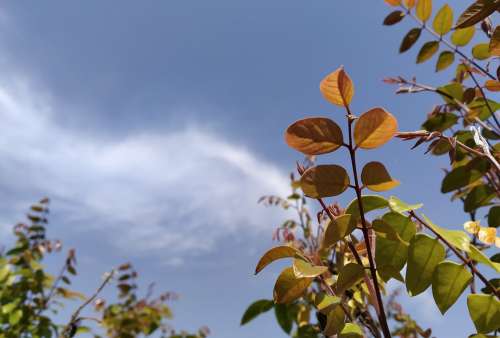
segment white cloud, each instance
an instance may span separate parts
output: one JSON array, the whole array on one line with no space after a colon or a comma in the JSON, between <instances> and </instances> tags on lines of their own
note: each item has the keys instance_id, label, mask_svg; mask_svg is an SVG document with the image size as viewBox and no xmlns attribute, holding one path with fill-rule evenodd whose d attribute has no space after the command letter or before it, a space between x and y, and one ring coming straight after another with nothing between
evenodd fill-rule
<instances>
[{"instance_id":1,"label":"white cloud","mask_svg":"<svg viewBox=\"0 0 500 338\"><path fill-rule=\"evenodd\" d=\"M136 253L149 253L159 250L178 256L170 257L176 265L185 253L197 254L211 250L219 240L239 232L246 234L264 230L270 233L271 228L282 215L280 211L265 209L255 203L262 194L286 194L288 190L287 178L276 166L260 159L248 149L234 145L212 132L193 127L163 134L134 134L118 140L106 140L90 137L88 133L65 129L56 123L54 111L58 108L51 103L50 97L30 87L28 82L15 78L0 79L0 188L8 197L2 208L19 211L39 193L52 197L54 213L64 213L65 229L76 231L94 231L100 236L119 231L113 242L117 247L128 250L134 249ZM12 221L8 213L3 222Z\"/></svg>"}]
</instances>

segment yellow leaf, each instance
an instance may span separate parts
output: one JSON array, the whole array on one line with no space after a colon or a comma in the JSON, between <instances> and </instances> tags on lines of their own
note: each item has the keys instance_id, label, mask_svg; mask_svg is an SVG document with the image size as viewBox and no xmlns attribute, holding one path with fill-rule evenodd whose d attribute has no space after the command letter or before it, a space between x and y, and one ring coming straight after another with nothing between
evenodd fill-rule
<instances>
[{"instance_id":1,"label":"yellow leaf","mask_svg":"<svg viewBox=\"0 0 500 338\"><path fill-rule=\"evenodd\" d=\"M307 155L317 155L331 152L339 148L343 143L343 136L341 128L333 121L327 118L319 117L300 119L288 127L285 133L285 141L290 147Z\"/></svg>"},{"instance_id":2,"label":"yellow leaf","mask_svg":"<svg viewBox=\"0 0 500 338\"><path fill-rule=\"evenodd\" d=\"M354 92L354 87L352 81L342 67L341 67L336 70L327 76L321 81L320 86L320 90L326 99L330 102L336 105L341 106L345 106L349 105L352 99Z\"/></svg>"},{"instance_id":3,"label":"yellow leaf","mask_svg":"<svg viewBox=\"0 0 500 338\"><path fill-rule=\"evenodd\" d=\"M430 17L432 13L432 0L418 0L416 10L416 14L419 19L424 22L428 20Z\"/></svg>"},{"instance_id":4,"label":"yellow leaf","mask_svg":"<svg viewBox=\"0 0 500 338\"><path fill-rule=\"evenodd\" d=\"M378 192L384 191L392 189L400 184L400 182L396 180L392 179L385 167L382 163L373 161L366 164L363 169L361 175L361 179L363 184L369 189L373 191Z\"/></svg>"},{"instance_id":5,"label":"yellow leaf","mask_svg":"<svg viewBox=\"0 0 500 338\"><path fill-rule=\"evenodd\" d=\"M296 278L313 278L318 276L328 271L328 268L325 266L314 266L307 262L303 260L299 259L295 259L293 263L293 268L294 274Z\"/></svg>"},{"instance_id":6,"label":"yellow leaf","mask_svg":"<svg viewBox=\"0 0 500 338\"><path fill-rule=\"evenodd\" d=\"M482 242L486 244L491 245L495 244L496 236L496 228L488 227L481 227L478 233L478 239Z\"/></svg>"},{"instance_id":7,"label":"yellow leaf","mask_svg":"<svg viewBox=\"0 0 500 338\"><path fill-rule=\"evenodd\" d=\"M495 92L496 92L500 91L500 81L494 80L487 80L484 85L484 87L490 91Z\"/></svg>"},{"instance_id":8,"label":"yellow leaf","mask_svg":"<svg viewBox=\"0 0 500 338\"><path fill-rule=\"evenodd\" d=\"M322 244L322 248L327 249L349 234L355 229L356 223L352 219L350 214L343 214L330 222L326 227Z\"/></svg>"},{"instance_id":9,"label":"yellow leaf","mask_svg":"<svg viewBox=\"0 0 500 338\"><path fill-rule=\"evenodd\" d=\"M256 267L255 274L257 274L268 265L273 262L279 259L288 258L292 258L303 257L302 253L297 249L293 247L285 245L275 247L267 251L261 258L258 263Z\"/></svg>"},{"instance_id":10,"label":"yellow leaf","mask_svg":"<svg viewBox=\"0 0 500 338\"><path fill-rule=\"evenodd\" d=\"M354 139L358 147L365 149L371 149L376 148L386 143L393 137L397 130L397 121L394 116L382 108L377 107L366 112L361 115L356 122L354 129Z\"/></svg>"},{"instance_id":11,"label":"yellow leaf","mask_svg":"<svg viewBox=\"0 0 500 338\"><path fill-rule=\"evenodd\" d=\"M399 6L401 4L401 0L385 0L386 4L387 3L391 6Z\"/></svg>"},{"instance_id":12,"label":"yellow leaf","mask_svg":"<svg viewBox=\"0 0 500 338\"><path fill-rule=\"evenodd\" d=\"M438 12L435 17L433 23L433 27L436 33L440 34L438 35L443 35L449 32L451 29L453 21L453 13L452 9L449 5L445 4Z\"/></svg>"},{"instance_id":13,"label":"yellow leaf","mask_svg":"<svg viewBox=\"0 0 500 338\"><path fill-rule=\"evenodd\" d=\"M283 270L276 281L273 295L275 303L282 304L289 303L302 296L312 282L314 278L296 278L293 271L293 268L289 267Z\"/></svg>"},{"instance_id":14,"label":"yellow leaf","mask_svg":"<svg viewBox=\"0 0 500 338\"><path fill-rule=\"evenodd\" d=\"M318 166L307 169L302 176L300 180L302 189L305 195L314 198L321 198L339 195L346 190L350 182L349 176L343 167L336 165L318 165Z\"/></svg>"},{"instance_id":15,"label":"yellow leaf","mask_svg":"<svg viewBox=\"0 0 500 338\"><path fill-rule=\"evenodd\" d=\"M468 44L471 40L473 37L475 33L475 28L474 26L470 26L470 27L458 29L454 30L454 31L451 36L451 41L454 45L459 46L464 46Z\"/></svg>"}]
</instances>

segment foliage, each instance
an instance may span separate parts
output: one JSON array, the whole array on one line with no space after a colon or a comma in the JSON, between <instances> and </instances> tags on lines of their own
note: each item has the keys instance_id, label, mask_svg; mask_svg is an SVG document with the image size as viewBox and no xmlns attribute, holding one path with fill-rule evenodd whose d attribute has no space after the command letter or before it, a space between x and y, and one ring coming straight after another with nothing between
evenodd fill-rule
<instances>
[{"instance_id":1,"label":"foliage","mask_svg":"<svg viewBox=\"0 0 500 338\"><path fill-rule=\"evenodd\" d=\"M244 316L242 325L274 307L278 322L285 332L295 337L316 337L320 336L359 337L370 335L376 337L431 337L432 329L422 329L395 300L398 290L383 301L387 282L401 283L410 297L431 289L437 307L444 315L467 289L467 306L478 337L500 330L500 308L498 279L488 279L481 270L485 268L492 272L500 272L498 254L488 258L486 250L500 244L495 230L500 224L500 173L499 156L500 123L495 115L500 105L485 94L500 90L500 66L495 76L489 72L493 59L499 57L500 29L493 28L490 17L500 6L498 0L478 0L467 8L454 24L452 8L446 4L434 13L432 0L385 0L389 5L397 8L384 19L384 25L393 26L410 18L418 24L407 32L400 44L400 54L410 50L426 32L434 38L423 43L417 55L416 63L425 63L437 55L435 71L443 71L457 62L454 78L449 82L435 87L399 76L385 79L386 83L399 85L397 93L434 92L442 102L435 106L422 124L423 131L398 132L396 118L384 109L376 107L357 116L351 112L350 105L354 97L354 84L342 67L326 76L319 86L325 100L346 110L347 127L343 130L334 120L324 117L307 118L294 122L284 133L288 145L306 156L305 164L298 164L299 180L292 179L293 193L286 200L272 196L263 198L269 204L277 204L297 210L297 220L287 220L274 235L283 244L263 254L256 273L277 259L292 258L292 264L279 275L274 288L274 303L264 299L250 306ZM383 163L374 160L364 165L360 176L356 156L357 152L381 147L394 137L417 141L413 148L429 142L427 151L436 156L448 154L450 163L440 190L444 193L453 193L452 200L460 200L468 217L464 221L464 230L444 228L434 224L424 215L416 212L423 204L409 205L393 195L388 199L378 195L366 195L365 189L378 193L392 189L400 183L390 175ZM348 170L337 164L315 164L315 156L346 149L351 166ZM334 201L331 205L325 200L339 195L353 190L355 199L344 208ZM306 206L306 197L314 199L322 206L315 223ZM464 50L474 39L477 24L483 32L487 41L475 43L468 56ZM480 226L478 215L485 215L488 226ZM478 291L476 284L478 279L485 286Z\"/></svg>"},{"instance_id":2,"label":"foliage","mask_svg":"<svg viewBox=\"0 0 500 338\"><path fill-rule=\"evenodd\" d=\"M153 286L149 288L146 297L138 296L137 273L130 264L124 264L106 276L101 285L93 295L88 297L70 288L73 278L77 275L75 250L69 250L60 271L57 276L51 275L43 264L44 256L62 251L62 242L48 239L46 234L49 210L49 200L45 198L31 206L27 223L19 223L14 227L15 243L11 248L7 248L0 253L0 338L30 338L73 337L83 333L89 333L95 330L94 337L147 337L159 332L161 337L180 338L205 338L208 334L208 330L202 327L197 334L189 334L183 331L178 333L166 323L173 316L167 302L176 296L171 293L165 293L153 298ZM67 324L57 323L55 317L70 300L83 302L75 311ZM108 303L103 299L97 299L98 294L109 283L115 283L118 291L117 301ZM96 317L85 317L80 314L83 309L93 301ZM97 327L93 330L84 323L89 321L95 322Z\"/></svg>"}]
</instances>

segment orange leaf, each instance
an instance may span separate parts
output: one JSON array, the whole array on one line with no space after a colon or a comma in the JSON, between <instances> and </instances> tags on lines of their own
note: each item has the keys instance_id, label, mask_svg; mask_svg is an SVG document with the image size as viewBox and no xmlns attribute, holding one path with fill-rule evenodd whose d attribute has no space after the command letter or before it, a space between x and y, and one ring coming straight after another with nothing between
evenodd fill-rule
<instances>
[{"instance_id":1,"label":"orange leaf","mask_svg":"<svg viewBox=\"0 0 500 338\"><path fill-rule=\"evenodd\" d=\"M393 137L397 130L397 121L394 116L382 108L374 108L364 113L357 119L354 130L354 138L357 146L364 149L371 149L376 148L386 143Z\"/></svg>"},{"instance_id":2,"label":"orange leaf","mask_svg":"<svg viewBox=\"0 0 500 338\"><path fill-rule=\"evenodd\" d=\"M341 67L336 70L327 76L321 81L320 86L320 90L326 99L330 102L336 105L345 107L350 104L354 93L354 89L352 81L342 67Z\"/></svg>"},{"instance_id":3,"label":"orange leaf","mask_svg":"<svg viewBox=\"0 0 500 338\"><path fill-rule=\"evenodd\" d=\"M327 118L316 117L299 120L288 127L285 133L285 141L290 147L299 151L307 155L317 155L331 152L339 148L343 143L343 136L341 128L333 121Z\"/></svg>"}]
</instances>

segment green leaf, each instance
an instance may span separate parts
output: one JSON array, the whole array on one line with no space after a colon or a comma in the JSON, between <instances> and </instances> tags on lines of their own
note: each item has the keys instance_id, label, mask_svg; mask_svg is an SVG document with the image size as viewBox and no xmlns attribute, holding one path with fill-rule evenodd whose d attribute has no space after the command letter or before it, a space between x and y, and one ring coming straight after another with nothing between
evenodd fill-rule
<instances>
[{"instance_id":1,"label":"green leaf","mask_svg":"<svg viewBox=\"0 0 500 338\"><path fill-rule=\"evenodd\" d=\"M278 323L283 330L286 334L290 334L292 330L294 317L293 317L289 306L285 304L277 304L274 306L276 319Z\"/></svg>"},{"instance_id":2,"label":"green leaf","mask_svg":"<svg viewBox=\"0 0 500 338\"><path fill-rule=\"evenodd\" d=\"M479 263L484 264L490 267L496 271L496 272L500 273L500 263L494 262L487 257L484 253L473 245L470 245L470 248L469 257L475 261Z\"/></svg>"},{"instance_id":3,"label":"green leaf","mask_svg":"<svg viewBox=\"0 0 500 338\"><path fill-rule=\"evenodd\" d=\"M406 263L408 255L408 246L403 243L378 237L376 237L375 255L375 259L379 274L384 281L388 281L390 278L394 278L398 279L399 275L395 274L395 270L399 273ZM410 219L410 218L396 212L391 212L385 214L381 219L388 224L399 234L400 238L407 242L408 242L416 235L416 226Z\"/></svg>"},{"instance_id":4,"label":"green leaf","mask_svg":"<svg viewBox=\"0 0 500 338\"><path fill-rule=\"evenodd\" d=\"M384 25L393 25L399 22L403 19L405 15L402 11L398 10L396 10L387 15L383 22Z\"/></svg>"},{"instance_id":5,"label":"green leaf","mask_svg":"<svg viewBox=\"0 0 500 338\"><path fill-rule=\"evenodd\" d=\"M466 28L457 29L452 33L451 37L451 41L454 45L459 46L466 46L472 39L475 33L475 26L471 26Z\"/></svg>"},{"instance_id":6,"label":"green leaf","mask_svg":"<svg viewBox=\"0 0 500 338\"><path fill-rule=\"evenodd\" d=\"M340 305L336 305L327 315L327 323L324 332L325 336L332 336L340 333L344 327L345 323L345 313Z\"/></svg>"},{"instance_id":7,"label":"green leaf","mask_svg":"<svg viewBox=\"0 0 500 338\"><path fill-rule=\"evenodd\" d=\"M363 332L359 326L355 324L351 323L346 323L339 335L338 338L363 338L364 336Z\"/></svg>"},{"instance_id":8,"label":"green leaf","mask_svg":"<svg viewBox=\"0 0 500 338\"><path fill-rule=\"evenodd\" d=\"M350 181L347 172L343 167L336 165L317 165L319 166L312 167L306 170L301 177L300 181L301 183L301 187L305 195L312 198L320 198L336 196L345 191L349 185Z\"/></svg>"},{"instance_id":9,"label":"green leaf","mask_svg":"<svg viewBox=\"0 0 500 338\"><path fill-rule=\"evenodd\" d=\"M389 265L377 265L377 271L381 279L385 282L389 281L392 277L393 278L403 283L405 283L404 278L399 270L393 266Z\"/></svg>"},{"instance_id":10,"label":"green leaf","mask_svg":"<svg viewBox=\"0 0 500 338\"><path fill-rule=\"evenodd\" d=\"M293 247L286 245L275 247L269 250L262 256L257 265L255 272L257 274L268 265L273 262L279 259L288 258L300 258L305 259L302 253L297 249Z\"/></svg>"},{"instance_id":11,"label":"green leaf","mask_svg":"<svg viewBox=\"0 0 500 338\"><path fill-rule=\"evenodd\" d=\"M300 259L295 259L293 263L293 270L296 278L302 278L306 277L311 278L316 277L328 271L328 267L324 266L314 266L309 263L304 261Z\"/></svg>"},{"instance_id":12,"label":"green leaf","mask_svg":"<svg viewBox=\"0 0 500 338\"><path fill-rule=\"evenodd\" d=\"M424 44L418 53L416 63L419 64L424 62L431 58L438 50L439 48L439 42L437 41L429 41Z\"/></svg>"},{"instance_id":13,"label":"green leaf","mask_svg":"<svg viewBox=\"0 0 500 338\"><path fill-rule=\"evenodd\" d=\"M262 299L256 301L249 306L246 310L242 317L240 325L244 325L249 322L255 318L259 315L268 311L274 306L274 302L271 300Z\"/></svg>"},{"instance_id":14,"label":"green leaf","mask_svg":"<svg viewBox=\"0 0 500 338\"><path fill-rule=\"evenodd\" d=\"M4 314L8 314L12 312L17 306L19 302L19 300L15 300L15 301L8 303L2 306L2 313Z\"/></svg>"},{"instance_id":15,"label":"green leaf","mask_svg":"<svg viewBox=\"0 0 500 338\"><path fill-rule=\"evenodd\" d=\"M463 28L467 27L472 26L481 21L493 13L498 8L499 4L498 0L478 0L470 6L462 13L458 19L455 28Z\"/></svg>"},{"instance_id":16,"label":"green leaf","mask_svg":"<svg viewBox=\"0 0 500 338\"><path fill-rule=\"evenodd\" d=\"M347 290L356 284L364 278L365 274L363 267L355 263L350 263L344 266L343 266L339 273L339 276L337 280L336 288L337 294L341 295Z\"/></svg>"},{"instance_id":17,"label":"green leaf","mask_svg":"<svg viewBox=\"0 0 500 338\"><path fill-rule=\"evenodd\" d=\"M419 0L417 3L416 10L416 14L417 18L424 22L428 20L430 17L432 13L432 0Z\"/></svg>"},{"instance_id":18,"label":"green leaf","mask_svg":"<svg viewBox=\"0 0 500 338\"><path fill-rule=\"evenodd\" d=\"M472 53L473 57L479 60L483 60L488 59L491 55L489 49L489 43L482 43L475 45L472 49Z\"/></svg>"},{"instance_id":19,"label":"green leaf","mask_svg":"<svg viewBox=\"0 0 500 338\"><path fill-rule=\"evenodd\" d=\"M325 250L329 248L343 238L348 235L355 229L356 223L351 220L351 214L345 214L338 217L334 220L329 222L326 228L323 240L322 246Z\"/></svg>"},{"instance_id":20,"label":"green leaf","mask_svg":"<svg viewBox=\"0 0 500 338\"><path fill-rule=\"evenodd\" d=\"M427 120L422 126L425 130L430 131L437 131L441 132L447 129L456 124L458 120L458 116L452 113L439 113L434 115L427 119Z\"/></svg>"},{"instance_id":21,"label":"green leaf","mask_svg":"<svg viewBox=\"0 0 500 338\"><path fill-rule=\"evenodd\" d=\"M18 309L10 313L9 318L9 324L13 326L19 323L23 315L23 311L20 309Z\"/></svg>"},{"instance_id":22,"label":"green leaf","mask_svg":"<svg viewBox=\"0 0 500 338\"><path fill-rule=\"evenodd\" d=\"M462 84L454 82L448 84L444 86L438 87L437 90L439 91L441 96L445 101L446 102L450 104L456 105L455 99L456 100L461 101L463 100L464 90ZM447 96L451 96L451 98L449 97Z\"/></svg>"},{"instance_id":23,"label":"green leaf","mask_svg":"<svg viewBox=\"0 0 500 338\"><path fill-rule=\"evenodd\" d=\"M434 273L432 281L432 290L434 299L443 316L447 310L455 303L472 279L472 275L465 266L449 261L439 263Z\"/></svg>"},{"instance_id":24,"label":"green leaf","mask_svg":"<svg viewBox=\"0 0 500 338\"><path fill-rule=\"evenodd\" d=\"M453 170L446 175L442 182L441 191L443 193L447 193L464 187L468 185L473 183L482 177L490 168L490 163L486 159L480 158L475 158L465 165L454 168Z\"/></svg>"},{"instance_id":25,"label":"green leaf","mask_svg":"<svg viewBox=\"0 0 500 338\"><path fill-rule=\"evenodd\" d=\"M467 299L467 304L470 316L475 326L478 333L485 333L485 334L500 328L500 301L498 301L494 295L488 295L470 294Z\"/></svg>"},{"instance_id":26,"label":"green leaf","mask_svg":"<svg viewBox=\"0 0 500 338\"><path fill-rule=\"evenodd\" d=\"M445 248L440 244L438 239L434 239L425 234L416 234L410 242L408 254L408 261L405 279L408 293L412 296L416 296L426 290L431 284L433 274L437 266L445 257Z\"/></svg>"},{"instance_id":27,"label":"green leaf","mask_svg":"<svg viewBox=\"0 0 500 338\"><path fill-rule=\"evenodd\" d=\"M491 227L495 227L495 228L500 226L500 206L498 205L491 207L488 214L488 226ZM0 280L1 282L1 277Z\"/></svg>"},{"instance_id":28,"label":"green leaf","mask_svg":"<svg viewBox=\"0 0 500 338\"><path fill-rule=\"evenodd\" d=\"M378 237L380 238L399 242L407 246L410 244L401 238L399 234L392 226L380 219L375 219L372 223L372 227Z\"/></svg>"},{"instance_id":29,"label":"green leaf","mask_svg":"<svg viewBox=\"0 0 500 338\"><path fill-rule=\"evenodd\" d=\"M361 199L364 213L367 213L373 210L386 208L388 205L388 201L384 198L378 195L365 195L361 197ZM359 209L358 204L359 204L357 198L350 202L345 212L352 215L352 217L356 219L360 217Z\"/></svg>"},{"instance_id":30,"label":"green leaf","mask_svg":"<svg viewBox=\"0 0 500 338\"><path fill-rule=\"evenodd\" d=\"M462 250L466 252L470 252L470 239L468 235L464 231L458 230L451 230L445 229L436 225L428 218L424 215L422 215L427 224L437 233L457 249Z\"/></svg>"},{"instance_id":31,"label":"green leaf","mask_svg":"<svg viewBox=\"0 0 500 338\"><path fill-rule=\"evenodd\" d=\"M406 212L408 211L420 209L424 205L421 203L413 204L409 204L401 200L394 196L390 196L388 203L389 203L389 207L392 211L400 213Z\"/></svg>"},{"instance_id":32,"label":"green leaf","mask_svg":"<svg viewBox=\"0 0 500 338\"><path fill-rule=\"evenodd\" d=\"M438 72L447 68L454 62L454 53L453 53L449 51L443 51L439 56L436 65L436 72Z\"/></svg>"},{"instance_id":33,"label":"green leaf","mask_svg":"<svg viewBox=\"0 0 500 338\"><path fill-rule=\"evenodd\" d=\"M479 208L479 207L487 205L496 195L490 186L485 185L481 185L473 188L469 193L466 198L464 204L464 212L471 212Z\"/></svg>"},{"instance_id":34,"label":"green leaf","mask_svg":"<svg viewBox=\"0 0 500 338\"><path fill-rule=\"evenodd\" d=\"M471 102L468 105L469 108L474 111L475 115L473 116L476 116L483 121L487 119L491 116L490 107L493 112L495 112L500 109L500 104L493 100L480 97L481 98L476 98Z\"/></svg>"},{"instance_id":35,"label":"green leaf","mask_svg":"<svg viewBox=\"0 0 500 338\"><path fill-rule=\"evenodd\" d=\"M289 303L301 297L313 281L313 278L296 278L294 273L293 268L289 267L283 270L279 276L275 284L274 291L273 295L275 303L282 304Z\"/></svg>"},{"instance_id":36,"label":"green leaf","mask_svg":"<svg viewBox=\"0 0 500 338\"><path fill-rule=\"evenodd\" d=\"M413 28L406 34L401 43L399 50L400 53L406 52L408 50L414 45L420 36L421 34L421 29L419 28Z\"/></svg>"},{"instance_id":37,"label":"green leaf","mask_svg":"<svg viewBox=\"0 0 500 338\"><path fill-rule=\"evenodd\" d=\"M450 31L453 23L453 13L452 9L449 5L445 4L438 12L435 17L433 23L433 27L436 33L440 35L444 35Z\"/></svg>"}]
</instances>

